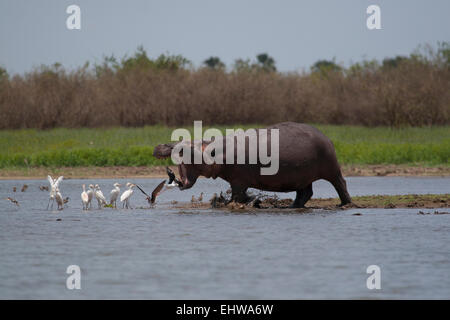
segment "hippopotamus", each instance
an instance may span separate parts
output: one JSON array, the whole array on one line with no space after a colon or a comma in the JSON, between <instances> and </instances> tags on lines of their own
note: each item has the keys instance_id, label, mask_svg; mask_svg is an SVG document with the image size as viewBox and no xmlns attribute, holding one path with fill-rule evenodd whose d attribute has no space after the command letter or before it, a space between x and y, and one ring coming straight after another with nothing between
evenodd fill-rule
<instances>
[{"instance_id":1,"label":"hippopotamus","mask_svg":"<svg viewBox=\"0 0 450 320\"><path fill-rule=\"evenodd\" d=\"M232 200L243 204L251 200L246 191L250 188L274 192L296 192L296 197L291 207L304 207L313 194L312 183L320 179L328 181L333 185L337 192L341 201L341 206L351 203L351 198L347 190L346 182L342 175L333 144L329 138L316 128L306 124L291 122L284 122L267 127L268 133L272 129L278 129L279 145L279 164L278 171L274 174L262 176L260 168L268 166L260 163L230 164L226 162L208 164L203 161L197 164L192 161L188 163L182 162L178 165L181 182L179 188L185 191L193 186L199 176L215 179L219 177L230 183L232 194ZM173 149L179 142L162 144L155 147L153 155L158 158L165 158L170 157ZM271 150L271 135L267 138L268 150ZM212 142L204 140L200 142L203 148ZM234 157L238 156L236 150L237 144L234 144ZM227 150L224 146L222 157L226 157ZM245 158L248 159L248 148L246 148ZM248 146L248 137L245 144Z\"/></svg>"}]
</instances>

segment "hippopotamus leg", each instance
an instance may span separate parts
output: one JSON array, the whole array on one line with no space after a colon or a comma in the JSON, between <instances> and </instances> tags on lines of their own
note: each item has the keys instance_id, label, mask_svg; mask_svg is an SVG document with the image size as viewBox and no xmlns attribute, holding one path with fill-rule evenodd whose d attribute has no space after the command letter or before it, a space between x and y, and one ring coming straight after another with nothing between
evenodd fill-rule
<instances>
[{"instance_id":1,"label":"hippopotamus leg","mask_svg":"<svg viewBox=\"0 0 450 320\"><path fill-rule=\"evenodd\" d=\"M337 192L341 201L340 207L341 206L343 206L347 204L351 203L351 198L347 190L346 182L341 173L339 173L339 174L335 179L331 180L328 181L333 185Z\"/></svg>"},{"instance_id":2,"label":"hippopotamus leg","mask_svg":"<svg viewBox=\"0 0 450 320\"><path fill-rule=\"evenodd\" d=\"M307 201L311 198L313 194L312 183L306 187L297 191L297 194L295 199L292 205L290 206L293 208L303 208Z\"/></svg>"},{"instance_id":3,"label":"hippopotamus leg","mask_svg":"<svg viewBox=\"0 0 450 320\"><path fill-rule=\"evenodd\" d=\"M253 200L254 198L254 196L249 196L246 191L247 191L247 188L242 187L238 186L231 186L232 191L232 195L231 200L240 203L247 203Z\"/></svg>"}]
</instances>

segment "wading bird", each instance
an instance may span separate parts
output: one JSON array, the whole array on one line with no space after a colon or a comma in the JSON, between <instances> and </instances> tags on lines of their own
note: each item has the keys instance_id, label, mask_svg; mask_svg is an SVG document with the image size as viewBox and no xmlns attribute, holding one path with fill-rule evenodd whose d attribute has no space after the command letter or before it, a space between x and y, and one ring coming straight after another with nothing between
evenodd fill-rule
<instances>
[{"instance_id":1,"label":"wading bird","mask_svg":"<svg viewBox=\"0 0 450 320\"><path fill-rule=\"evenodd\" d=\"M135 184L129 183L129 182L125 185L129 188L121 195L120 200L122 203L123 201L123 207L130 208L131 208L129 201L134 191L133 190Z\"/></svg>"},{"instance_id":2,"label":"wading bird","mask_svg":"<svg viewBox=\"0 0 450 320\"><path fill-rule=\"evenodd\" d=\"M117 199L120 193L120 190L121 184L120 184L116 182L113 186L115 187L110 193L110 205L114 205L114 208L117 208Z\"/></svg>"},{"instance_id":3,"label":"wading bird","mask_svg":"<svg viewBox=\"0 0 450 320\"><path fill-rule=\"evenodd\" d=\"M86 188L84 183L82 186L83 190L81 194L82 203L83 205L83 210L87 210L88 208L89 202L90 204L88 193L86 192Z\"/></svg>"},{"instance_id":4,"label":"wading bird","mask_svg":"<svg viewBox=\"0 0 450 320\"><path fill-rule=\"evenodd\" d=\"M49 200L47 208L48 211L48 209L51 201L52 203L52 209L53 207L53 203L55 200L57 189L59 193L59 185L64 178L62 177L64 176L57 177L59 178L55 180L49 175L48 174L47 179L50 185L50 189Z\"/></svg>"},{"instance_id":5,"label":"wading bird","mask_svg":"<svg viewBox=\"0 0 450 320\"><path fill-rule=\"evenodd\" d=\"M91 209L92 207L92 200L94 196L94 187L91 183L89 186L89 190L87 191L88 199L88 205Z\"/></svg>"},{"instance_id":6,"label":"wading bird","mask_svg":"<svg viewBox=\"0 0 450 320\"><path fill-rule=\"evenodd\" d=\"M164 180L154 189L151 196L150 196L141 188L137 185L136 185L139 190L146 196L146 199L150 205L153 205L155 203L156 199L157 196L161 193L166 181L167 180Z\"/></svg>"},{"instance_id":7,"label":"wading bird","mask_svg":"<svg viewBox=\"0 0 450 320\"><path fill-rule=\"evenodd\" d=\"M218 197L217 193L214 193L213 197L210 199L210 203L212 207L212 208L216 208L217 207Z\"/></svg>"},{"instance_id":8,"label":"wading bird","mask_svg":"<svg viewBox=\"0 0 450 320\"><path fill-rule=\"evenodd\" d=\"M10 197L7 197L6 200L10 200L9 201L17 206L19 206L19 202L16 200Z\"/></svg>"},{"instance_id":9,"label":"wading bird","mask_svg":"<svg viewBox=\"0 0 450 320\"><path fill-rule=\"evenodd\" d=\"M193 194L191 200L192 203L197 202L202 202L203 200L203 192L201 192L200 196L196 200Z\"/></svg>"},{"instance_id":10,"label":"wading bird","mask_svg":"<svg viewBox=\"0 0 450 320\"><path fill-rule=\"evenodd\" d=\"M98 202L98 206L100 210L102 207L102 206L107 204L106 199L103 194L101 190L99 185L97 183L95 186L95 192L94 194Z\"/></svg>"},{"instance_id":11,"label":"wading bird","mask_svg":"<svg viewBox=\"0 0 450 320\"><path fill-rule=\"evenodd\" d=\"M58 210L63 210L64 206L64 201L59 189L60 188L56 188L55 199L57 203L58 207Z\"/></svg>"},{"instance_id":12,"label":"wading bird","mask_svg":"<svg viewBox=\"0 0 450 320\"><path fill-rule=\"evenodd\" d=\"M226 205L232 200L227 200L224 196L222 192L221 191L219 197L215 192L213 196L210 200L211 206L213 208L218 208Z\"/></svg>"},{"instance_id":13,"label":"wading bird","mask_svg":"<svg viewBox=\"0 0 450 320\"><path fill-rule=\"evenodd\" d=\"M89 205L92 209L92 200L94 197L94 195L95 189L93 184L90 184L89 186L89 190L87 191L89 199Z\"/></svg>"}]
</instances>

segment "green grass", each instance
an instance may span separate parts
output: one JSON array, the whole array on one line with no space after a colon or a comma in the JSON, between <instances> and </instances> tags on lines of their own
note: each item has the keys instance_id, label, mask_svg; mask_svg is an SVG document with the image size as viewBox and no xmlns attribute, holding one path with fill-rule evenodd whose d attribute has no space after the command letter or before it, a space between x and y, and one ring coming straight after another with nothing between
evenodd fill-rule
<instances>
[{"instance_id":1,"label":"green grass","mask_svg":"<svg viewBox=\"0 0 450 320\"><path fill-rule=\"evenodd\" d=\"M372 128L351 126L320 126L316 126L329 137L333 142L335 146L339 161L343 164L410 164L433 165L448 165L450 154L450 127L432 127L395 129L383 127Z\"/></svg>"},{"instance_id":2,"label":"green grass","mask_svg":"<svg viewBox=\"0 0 450 320\"><path fill-rule=\"evenodd\" d=\"M170 160L159 160L152 157L153 147L160 143L169 142L173 128L158 126L150 126L142 128L72 129L56 129L43 131L30 129L24 130L8 130L0 131L0 168L39 166L57 167L66 166L145 166L170 164ZM450 156L450 127L433 127L394 129L383 127L373 128L350 126L318 125L317 127L334 141L340 164L417 164L430 166L439 165L448 165L448 160ZM237 125L233 128L244 128L259 127L250 125L242 126ZM218 127L222 130L226 127Z\"/></svg>"}]
</instances>

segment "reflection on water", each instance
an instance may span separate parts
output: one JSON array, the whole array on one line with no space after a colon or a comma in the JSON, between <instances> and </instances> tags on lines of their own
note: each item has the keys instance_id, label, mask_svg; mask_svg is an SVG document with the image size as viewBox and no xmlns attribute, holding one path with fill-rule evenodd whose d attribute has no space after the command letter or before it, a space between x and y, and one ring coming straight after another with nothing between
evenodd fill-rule
<instances>
[{"instance_id":1,"label":"reflection on water","mask_svg":"<svg viewBox=\"0 0 450 320\"><path fill-rule=\"evenodd\" d=\"M205 192L205 199L229 187L224 181L200 179L194 188L183 192L172 190L163 193L154 209L119 210L107 209L81 212L81 183L99 183L106 196L112 188L113 180L65 180L61 186L63 197L70 196L69 207L61 212L45 211L48 193L39 190L38 185L45 185L47 181L0 181L0 199L13 195L22 205L17 208L4 199L0 201L0 298L52 298L56 299L91 298L201 298L205 299L314 298L394 298L450 298L450 254L446 245L450 239L450 215L417 215L418 209L355 209L343 211L331 211L316 210L302 214L261 212L257 214L238 214L222 211L193 209L180 211L172 208L170 201L189 202L192 196ZM450 178L399 178L391 177L369 178L346 178L351 195L378 194L434 193L449 193ZM73 264L81 266L81 290L67 290L65 284L67 266ZM381 267L381 290L367 290L366 285L366 267L373 264ZM314 197L336 197L335 191L327 182L319 181L314 186ZM146 207L145 197L136 190L131 201L133 206ZM160 179L134 180L150 192ZM25 183L30 186L25 193L20 193L20 187ZM19 192L12 193L12 186L17 186ZM283 197L293 197L293 194L279 194Z\"/></svg>"}]
</instances>

